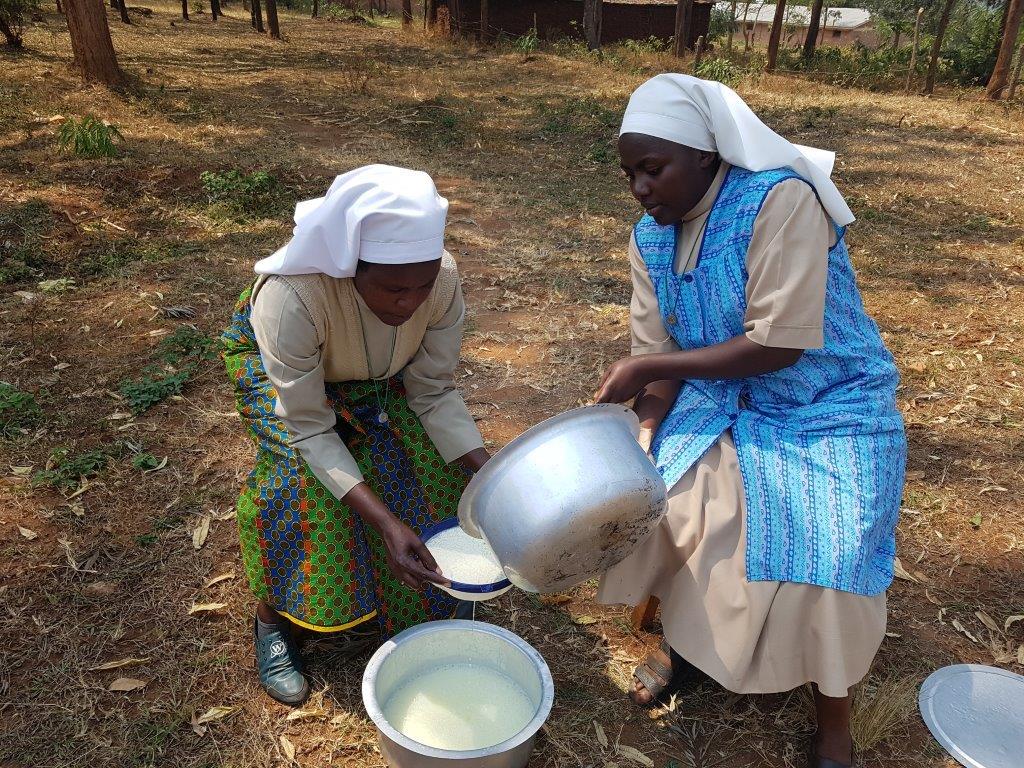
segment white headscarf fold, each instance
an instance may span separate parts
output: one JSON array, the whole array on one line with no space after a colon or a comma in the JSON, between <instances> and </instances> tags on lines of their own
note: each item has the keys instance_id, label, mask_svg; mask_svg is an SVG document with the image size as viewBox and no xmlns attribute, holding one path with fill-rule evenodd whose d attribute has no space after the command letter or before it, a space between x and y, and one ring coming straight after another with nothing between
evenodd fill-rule
<instances>
[{"instance_id":1,"label":"white headscarf fold","mask_svg":"<svg viewBox=\"0 0 1024 768\"><path fill-rule=\"evenodd\" d=\"M295 207L293 236L287 244L255 265L256 273L287 275L322 273L338 278L353 277L358 260L375 263L394 264L426 262L441 258L448 203L438 192L430 176L424 172L386 165L376 164L358 168L336 178L324 197L298 202Z\"/></svg>"},{"instance_id":2,"label":"white headscarf fold","mask_svg":"<svg viewBox=\"0 0 1024 768\"><path fill-rule=\"evenodd\" d=\"M837 225L845 226L854 221L854 215L830 177L835 159L834 152L793 144L766 126L734 91L721 83L681 74L661 74L650 79L635 90L630 98L619 134L638 133L653 136L700 150L717 152L727 163L753 171L789 167L813 185L824 208Z\"/></svg>"}]
</instances>

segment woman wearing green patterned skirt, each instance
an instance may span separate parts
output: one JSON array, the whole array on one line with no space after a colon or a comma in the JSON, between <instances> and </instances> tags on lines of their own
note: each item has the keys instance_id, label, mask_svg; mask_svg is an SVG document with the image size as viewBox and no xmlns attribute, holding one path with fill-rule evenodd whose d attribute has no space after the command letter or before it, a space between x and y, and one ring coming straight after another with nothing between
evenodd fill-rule
<instances>
[{"instance_id":1,"label":"woman wearing green patterned skirt","mask_svg":"<svg viewBox=\"0 0 1024 768\"><path fill-rule=\"evenodd\" d=\"M319 632L336 632L373 622L384 638L423 621L452 617L457 602L431 584L446 581L419 537L421 531L453 515L468 478L490 458L452 378L458 362L465 308L455 263L442 247L447 205L426 173L374 164L338 177L324 197L297 203L294 234L288 244L255 266L259 277L241 296L231 324L223 336L224 360L235 385L237 408L257 447L256 464L241 493L237 510L243 560L249 584L258 601L254 628L260 682L271 698L294 706L310 693L290 632L292 624Z\"/></svg>"}]
</instances>

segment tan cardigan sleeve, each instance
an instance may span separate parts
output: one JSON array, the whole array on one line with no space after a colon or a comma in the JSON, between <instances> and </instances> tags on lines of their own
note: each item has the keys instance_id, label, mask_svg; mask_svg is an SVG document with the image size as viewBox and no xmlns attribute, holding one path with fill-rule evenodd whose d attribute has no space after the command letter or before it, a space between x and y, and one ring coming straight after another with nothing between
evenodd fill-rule
<instances>
[{"instance_id":1,"label":"tan cardigan sleeve","mask_svg":"<svg viewBox=\"0 0 1024 768\"><path fill-rule=\"evenodd\" d=\"M635 235L631 235L629 246L629 255L633 292L630 307L630 325L632 338L631 355L679 351L679 347L666 330L660 312L656 292L635 240Z\"/></svg>"},{"instance_id":2,"label":"tan cardigan sleeve","mask_svg":"<svg viewBox=\"0 0 1024 768\"><path fill-rule=\"evenodd\" d=\"M250 317L267 376L277 392L275 411L288 430L290 446L299 452L317 477L339 500L363 479L357 463L335 430L336 416L326 399L322 347L313 319L296 292L284 281L270 278L263 285L256 297Z\"/></svg>"},{"instance_id":3,"label":"tan cardigan sleeve","mask_svg":"<svg viewBox=\"0 0 1024 768\"><path fill-rule=\"evenodd\" d=\"M814 349L823 346L823 327L829 248L836 237L827 216L810 186L800 180L792 179L780 183L770 191L755 221L746 260L748 276L746 287L747 307L744 319L745 336L762 346L798 349Z\"/></svg>"},{"instance_id":4,"label":"tan cardigan sleeve","mask_svg":"<svg viewBox=\"0 0 1024 768\"><path fill-rule=\"evenodd\" d=\"M459 362L465 317L465 305L460 283L458 284L448 307L441 317L428 326L418 352L404 369L404 383L410 407L420 419L425 430L444 460L450 462L483 445L483 440L477 427L454 383L454 372Z\"/></svg>"}]
</instances>

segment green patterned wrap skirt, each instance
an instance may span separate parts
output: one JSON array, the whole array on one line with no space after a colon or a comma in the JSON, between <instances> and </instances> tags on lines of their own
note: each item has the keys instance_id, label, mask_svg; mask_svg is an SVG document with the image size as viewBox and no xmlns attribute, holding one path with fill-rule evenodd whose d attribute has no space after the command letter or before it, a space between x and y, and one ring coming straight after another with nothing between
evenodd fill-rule
<instances>
[{"instance_id":1,"label":"green patterned wrap skirt","mask_svg":"<svg viewBox=\"0 0 1024 768\"><path fill-rule=\"evenodd\" d=\"M224 363L235 386L236 407L257 447L256 463L241 492L236 510L245 572L252 592L298 625L318 631L339 631L374 620L385 638L424 621L452 617L457 601L432 585L420 593L403 586L388 569L383 539L352 510L330 493L290 444L286 426L275 416L276 393L266 375L249 318L251 288L240 296L229 328L222 335ZM337 415L337 431L356 460L367 483L393 513L419 534L456 514L458 502L468 480L467 471L445 463L406 400L400 378L391 379L387 423L381 423L373 381L326 383L326 397Z\"/></svg>"}]
</instances>

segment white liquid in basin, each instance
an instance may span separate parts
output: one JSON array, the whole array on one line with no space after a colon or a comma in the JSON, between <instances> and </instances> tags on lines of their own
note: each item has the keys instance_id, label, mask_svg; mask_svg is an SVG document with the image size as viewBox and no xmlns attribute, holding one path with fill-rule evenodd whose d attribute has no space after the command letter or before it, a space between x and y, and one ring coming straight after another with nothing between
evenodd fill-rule
<instances>
[{"instance_id":1,"label":"white liquid in basin","mask_svg":"<svg viewBox=\"0 0 1024 768\"><path fill-rule=\"evenodd\" d=\"M470 664L452 664L427 670L397 688L382 708L384 716L391 725L406 736L420 743L437 748L452 750L473 750L493 746L516 734L531 721L536 712L536 706L527 695L513 680L490 667Z\"/></svg>"}]
</instances>

